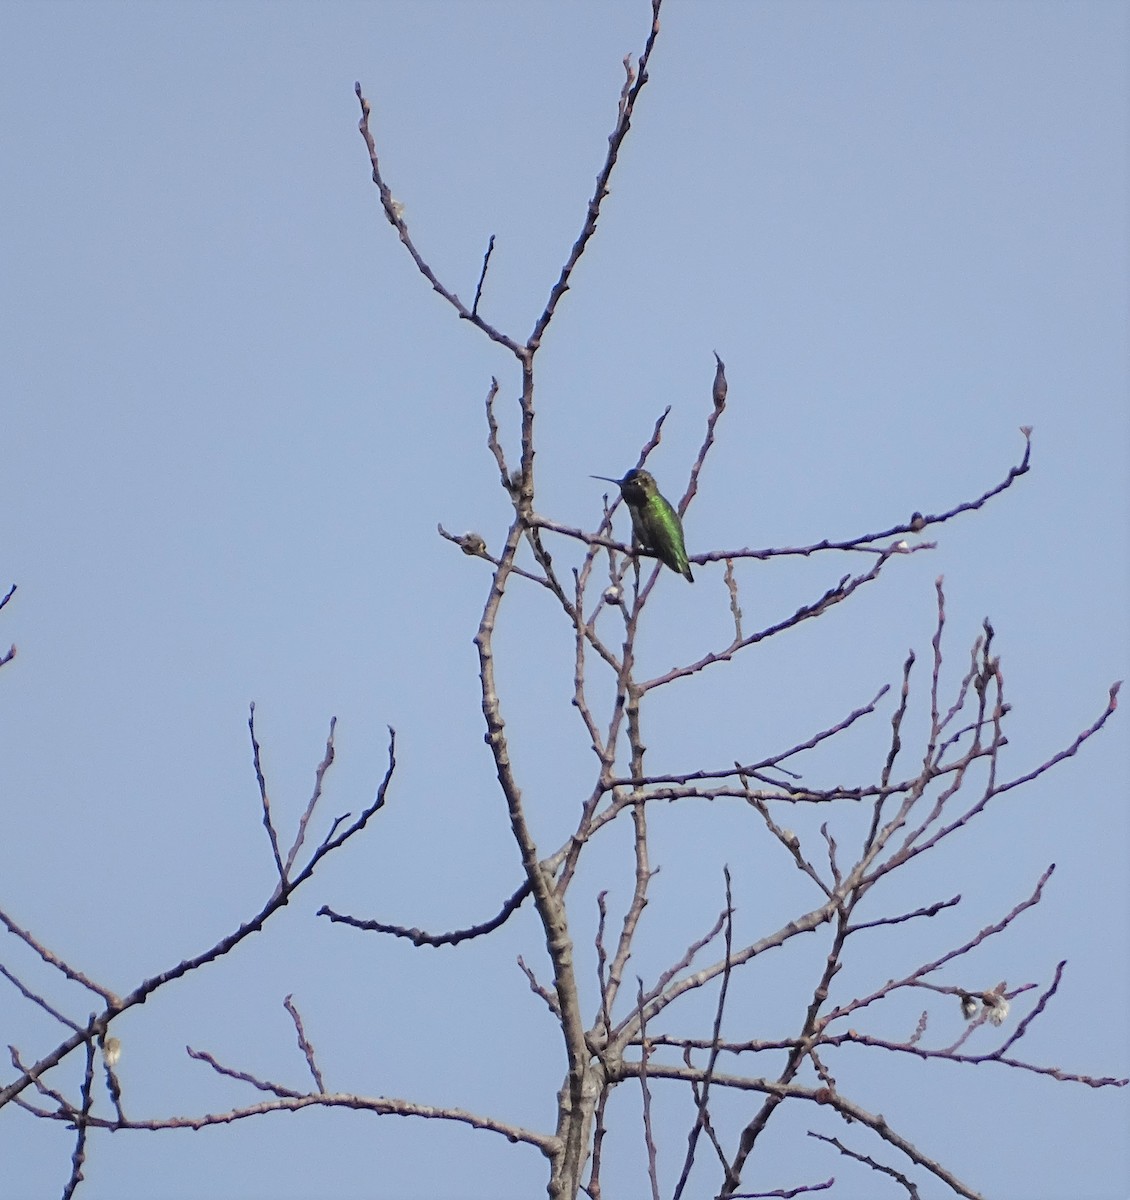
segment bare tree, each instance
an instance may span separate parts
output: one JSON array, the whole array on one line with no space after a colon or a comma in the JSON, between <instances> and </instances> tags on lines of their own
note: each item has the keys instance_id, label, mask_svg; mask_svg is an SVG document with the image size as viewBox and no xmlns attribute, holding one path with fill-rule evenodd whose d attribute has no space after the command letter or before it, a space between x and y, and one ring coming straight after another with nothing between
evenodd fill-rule
<instances>
[{"instance_id":1,"label":"bare tree","mask_svg":"<svg viewBox=\"0 0 1130 1200\"><path fill-rule=\"evenodd\" d=\"M86 976L2 911L0 921L53 969L93 995L96 1011L86 1019L62 1012L9 968L0 966L7 983L64 1028L58 1044L29 1056L12 1046L13 1075L0 1100L75 1130L66 1197L78 1190L93 1132L199 1128L286 1110L341 1108L462 1123L538 1150L546 1159L550 1197L601 1196L611 1095L623 1083L641 1093L650 1195L688 1195L789 1197L832 1189L834 1179L808 1178L803 1167L777 1191L742 1191L750 1157L784 1104L812 1104L810 1135L918 1197L921 1180L938 1180L956 1196L976 1197L976 1189L836 1082L837 1050L1003 1067L1095 1088L1125 1087L1127 1079L1096 1077L1029 1060L1018 1045L1058 990L1065 963L1050 964L1041 983L982 980L964 960L1039 903L1055 866L1050 864L1011 908L980 926L958 928L951 949L858 995L837 989L836 976L860 943L890 928L954 916L962 896L923 895L918 904L867 915L860 906L897 871L968 831L990 804L1073 756L1116 710L1117 683L1098 716L1067 745L1016 776L1000 766L1009 709L992 625L985 620L955 687L944 682L946 608L942 579L936 581L936 620L925 665L911 651L899 679L831 725L755 761L725 763L682 774L659 774L648 769L647 716L654 697L695 675L712 673L771 638L816 620L887 576L897 561L935 546L920 537L1000 496L1030 470L1030 429L1020 461L976 498L843 540L769 549L731 548L690 555L694 565L722 564L733 630L715 649L649 679L637 668L636 639L656 587L672 584L645 536L626 546L612 532L621 499L608 503L595 531L571 527L538 511L536 359L581 258L588 250L642 91L659 29L660 0L653 0L651 29L636 62L627 57L617 116L581 229L527 338L506 333L482 314L494 241L486 249L469 306L429 267L381 170L369 102L357 85L363 135L383 213L423 277L457 314L514 358L517 407L512 419L499 415L500 382L492 379L485 400L487 446L513 514L503 535L438 533L489 568L488 590L476 636L485 735L522 870L493 917L437 934L322 906L330 922L428 947L448 947L493 934L527 902L535 909L544 942L544 967L519 962L526 981L553 1019L565 1063L553 1129L528 1128L505 1116L428 1104L425 1100L334 1092L292 996L284 998L309 1080L280 1084L191 1047L189 1055L260 1094L259 1100L224 1112L163 1118L126 1116L114 1021L159 990L238 949L308 884L324 859L358 838L383 806L396 768L395 737L390 730L387 768L372 800L358 814L322 819L323 781L335 758L333 722L306 809L288 840L273 815L252 708L249 729L262 816L277 880L259 908L215 944L120 993ZM655 806L722 799L739 803L787 867L803 875L811 903L778 926L740 933L727 868L719 872L719 915L689 946L669 947L666 968L648 979L628 977L654 878L648 823ZM560 845L546 847L524 800L507 725L507 702L496 676L495 639L508 590L534 587L549 597L573 652L572 700L593 767L573 831ZM753 1040L727 1036L727 1004L737 974L770 951L821 930L828 949L790 1032ZM595 953L597 1003L586 1005L574 896L579 865L599 834L615 822L631 826L631 896L618 912L600 893ZM849 559L809 601L752 630L744 615L740 564L796 558ZM812 786L795 769L803 756L882 715L889 723L879 775L863 784ZM681 517L694 499L729 401L725 365L718 355L703 385L703 437L675 509ZM922 1014L909 1037L858 1032L859 1014L910 994L921 998ZM661 1090L689 1098L691 1115L683 1147L660 1154L651 1113ZM695 995L710 995L713 1016L694 1037L664 1028L674 1005ZM968 1025L955 1041L935 1036L930 1023L941 1006L960 1009ZM819 838L801 837L786 826L784 813L800 808L820 811ZM73 1054L84 1056L77 1095L53 1084L51 1071ZM665 409L641 446L635 469L642 470L664 433ZM971 1052L970 1035L985 1024L1000 1030L993 1049ZM919 696L930 714L921 733L911 733L907 715ZM575 549L577 565L563 571L550 548ZM736 1137L722 1132L721 1110L738 1125Z\"/></svg>"}]
</instances>

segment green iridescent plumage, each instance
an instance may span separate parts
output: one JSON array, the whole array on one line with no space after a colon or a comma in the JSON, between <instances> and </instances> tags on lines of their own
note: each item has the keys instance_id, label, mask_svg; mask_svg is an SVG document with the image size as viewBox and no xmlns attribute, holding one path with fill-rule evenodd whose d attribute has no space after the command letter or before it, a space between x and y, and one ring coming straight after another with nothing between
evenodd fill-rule
<instances>
[{"instance_id":1,"label":"green iridescent plumage","mask_svg":"<svg viewBox=\"0 0 1130 1200\"><path fill-rule=\"evenodd\" d=\"M672 505L660 494L655 480L646 470L632 469L621 479L598 476L592 477L617 484L631 515L634 539L640 548L655 556L672 570L693 582L680 519Z\"/></svg>"}]
</instances>

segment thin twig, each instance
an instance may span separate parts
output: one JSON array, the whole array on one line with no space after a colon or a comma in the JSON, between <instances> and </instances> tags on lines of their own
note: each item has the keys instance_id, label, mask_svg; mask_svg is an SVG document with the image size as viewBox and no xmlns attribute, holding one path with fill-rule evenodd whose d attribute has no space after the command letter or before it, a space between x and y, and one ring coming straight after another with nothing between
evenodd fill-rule
<instances>
[{"instance_id":1,"label":"thin twig","mask_svg":"<svg viewBox=\"0 0 1130 1200\"><path fill-rule=\"evenodd\" d=\"M259 931L276 913L285 908L296 891L313 876L323 858L363 831L374 815L384 806L396 767L395 731L389 728L388 766L374 798L365 809L339 832L326 839L291 880L281 889L276 888L270 899L248 920L204 951L146 979L125 996L119 998L69 968L65 969L66 974L107 999L107 1009L31 1066L22 1069L19 1077L0 1089L0 1107L37 1082L43 1074L55 1066L86 1040L103 1030L113 1017L147 1000L149 996L168 984L230 953L251 935ZM0 919L36 949L39 945L0 913ZM53 954L40 950L45 960L64 969Z\"/></svg>"},{"instance_id":2,"label":"thin twig","mask_svg":"<svg viewBox=\"0 0 1130 1200\"><path fill-rule=\"evenodd\" d=\"M657 1172L657 1152L653 1134L651 1118L651 1098L647 1070L649 1051L646 1028L646 1014L643 993L643 980L638 978L637 1001L637 1016L640 1034L641 1060L641 1069L639 1073L642 1095L642 1112L644 1139L648 1163L648 1171L652 1200L659 1200L659 1188Z\"/></svg>"},{"instance_id":3,"label":"thin twig","mask_svg":"<svg viewBox=\"0 0 1130 1200\"><path fill-rule=\"evenodd\" d=\"M456 294L444 287L417 249L409 233L404 217L403 205L395 200L381 173L374 138L370 128L371 108L358 81L354 89L362 111L359 127L369 153L373 182L377 185L382 208L420 272L436 292L455 308L461 318L469 321L481 330L492 340L505 347L521 359L526 352L516 341L501 332L466 307Z\"/></svg>"},{"instance_id":4,"label":"thin twig","mask_svg":"<svg viewBox=\"0 0 1130 1200\"><path fill-rule=\"evenodd\" d=\"M682 1170L673 1193L674 1200L679 1200L687 1184L694 1161L698 1138L707 1121L710 1083L716 1066L720 1048L722 1022L731 974L731 958L733 947L733 906L730 870L725 865L723 872L725 881L724 938L724 965L712 1033L710 1051L700 1087L696 1117L689 1134L687 1150Z\"/></svg>"},{"instance_id":5,"label":"thin twig","mask_svg":"<svg viewBox=\"0 0 1130 1200\"><path fill-rule=\"evenodd\" d=\"M42 1009L62 1024L75 1031L80 1029L80 1025L66 1016L53 1006L43 997L29 989L18 977L2 964L0 964L0 974L5 978L27 999ZM0 912L0 920L4 919Z\"/></svg>"},{"instance_id":6,"label":"thin twig","mask_svg":"<svg viewBox=\"0 0 1130 1200\"><path fill-rule=\"evenodd\" d=\"M633 73L629 60L625 60L626 81L620 97L618 119L609 140L609 149L604 163L597 176L595 190L589 201L581 231L573 246L557 281L552 288L544 310L537 320L526 345L531 354L537 350L560 301L569 288L572 273L595 232L603 201L608 194L608 185L617 161L621 146L630 127L635 104L642 89L648 80L647 67L659 30L659 16L662 0L652 0L652 26L643 51L639 57L638 66Z\"/></svg>"},{"instance_id":7,"label":"thin twig","mask_svg":"<svg viewBox=\"0 0 1130 1200\"><path fill-rule=\"evenodd\" d=\"M836 1138L828 1136L809 1130L807 1135L832 1145L836 1148L845 1156L869 1166L874 1170L892 1177L904 1187L912 1200L919 1200L919 1193L915 1184L901 1173L894 1169L877 1162L868 1156L852 1151Z\"/></svg>"},{"instance_id":8,"label":"thin twig","mask_svg":"<svg viewBox=\"0 0 1130 1200\"><path fill-rule=\"evenodd\" d=\"M110 1007L120 1003L117 996L110 990L95 982L60 958L41 943L28 931L17 925L13 919L0 909L0 922L39 956L44 962L53 967L66 977L93 992L104 1000ZM64 1024L76 1029L74 1045L70 1049L75 1048L84 1041L84 1030L78 1028L74 1022L62 1019Z\"/></svg>"},{"instance_id":9,"label":"thin twig","mask_svg":"<svg viewBox=\"0 0 1130 1200\"><path fill-rule=\"evenodd\" d=\"M307 1038L301 1016L293 1002L292 996L288 994L284 1000L284 1005L294 1024L299 1047L303 1054L318 1091L322 1093L326 1091L324 1080L315 1058L314 1048Z\"/></svg>"},{"instance_id":10,"label":"thin twig","mask_svg":"<svg viewBox=\"0 0 1130 1200\"><path fill-rule=\"evenodd\" d=\"M479 303L482 295L482 291L488 268L489 262L495 246L495 234L490 234L488 246L484 256L482 267L476 290L471 312L472 317L477 316Z\"/></svg>"},{"instance_id":11,"label":"thin twig","mask_svg":"<svg viewBox=\"0 0 1130 1200\"><path fill-rule=\"evenodd\" d=\"M86 1043L86 1058L83 1081L81 1087L81 1107L75 1119L76 1140L71 1159L72 1169L70 1177L62 1192L62 1200L70 1200L84 1178L83 1168L85 1159L88 1123L93 1103L93 1079L95 1048L93 1040L89 1038Z\"/></svg>"},{"instance_id":12,"label":"thin twig","mask_svg":"<svg viewBox=\"0 0 1130 1200\"><path fill-rule=\"evenodd\" d=\"M262 769L260 747L255 730L255 703L251 702L248 725L253 749L253 763L260 794L263 816L263 824L267 831L281 886L286 882L286 871L283 865L278 838L272 818L266 780Z\"/></svg>"},{"instance_id":13,"label":"thin twig","mask_svg":"<svg viewBox=\"0 0 1130 1200\"><path fill-rule=\"evenodd\" d=\"M324 904L315 915L327 917L331 922L345 924L362 930L385 934L409 940L416 946L430 946L435 947L458 944L487 934L502 926L530 895L532 890L529 880L524 880L510 898L506 900L498 914L486 921L467 928L440 934L430 934L423 930L358 918L337 912Z\"/></svg>"},{"instance_id":14,"label":"thin twig","mask_svg":"<svg viewBox=\"0 0 1130 1200\"><path fill-rule=\"evenodd\" d=\"M788 1189L781 1189L765 1192L739 1192L734 1194L733 1200L793 1200L798 1196L831 1189L835 1183L835 1178L831 1177L827 1180L816 1184L802 1185Z\"/></svg>"},{"instance_id":15,"label":"thin twig","mask_svg":"<svg viewBox=\"0 0 1130 1200\"><path fill-rule=\"evenodd\" d=\"M301 817L294 842L289 852L283 874L283 879L288 876L297 858L300 849L305 839L306 831L322 793L325 774L333 763L335 754L334 739L337 717L333 716L330 720L325 751L323 758L316 770L314 789L306 808Z\"/></svg>"}]
</instances>

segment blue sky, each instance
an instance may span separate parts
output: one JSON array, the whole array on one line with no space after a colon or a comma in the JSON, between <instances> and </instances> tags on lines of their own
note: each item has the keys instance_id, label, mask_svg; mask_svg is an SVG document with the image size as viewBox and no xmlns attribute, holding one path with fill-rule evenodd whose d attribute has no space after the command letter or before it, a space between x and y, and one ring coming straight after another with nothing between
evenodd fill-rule
<instances>
[{"instance_id":1,"label":"blue sky","mask_svg":"<svg viewBox=\"0 0 1130 1200\"><path fill-rule=\"evenodd\" d=\"M0 7L4 506L0 510L0 593L17 583L0 634L19 654L0 674L0 905L75 966L119 991L205 947L257 908L272 886L245 723L252 699L277 812L293 824L307 799L331 714L340 722L327 811L360 809L385 770L386 726L398 729L400 766L387 813L244 952L155 997L120 1023L130 1116L214 1111L255 1098L185 1058L186 1043L285 1083L305 1084L281 997L293 992L336 1089L476 1107L544 1127L560 1077L557 1041L513 960L545 961L529 912L491 944L421 953L318 921L318 904L438 930L485 918L516 885L517 864L482 738L473 637L487 586L486 568L436 537L436 523L499 543L509 515L485 441L483 399L494 374L510 414L518 380L508 357L454 315L420 278L380 212L357 126L356 79L370 98L381 161L421 250L446 284L469 300L489 235L498 238L482 307L493 323L525 339L577 233L614 118L624 55L642 47L650 6L633 4L35 5ZM690 552L841 539L976 497L1021 458L1020 425L1033 425L1033 470L987 508L940 527L937 550L894 561L868 595L657 702L648 719L655 771L726 765L809 737L896 680L909 647L927 662L937 575L947 581L947 669L956 681L984 616L992 617L1012 709L1007 769L1021 774L1096 719L1128 662L1127 9L1122 3L672 4L600 224L538 359L539 511L571 525L596 525L603 475L626 470L666 404L673 408L652 466L667 492L680 491L709 410L714 349L727 361L731 401L685 528ZM964 894L952 923L880 944L852 965L861 990L906 971L1006 913L1056 861L1045 900L977 961L976 986L1040 981L1067 957L1065 984L1021 1044L1031 1059L1094 1075L1130 1075L1127 738L1122 714L1076 757L1001 803L947 855L926 856L891 906ZM545 1186L542 1162L494 1137L426 1124L307 1112L205 1133L96 1139L84 1196L529 1197ZM1126 1196L1130 1097L984 1067L929 1070L871 1058L844 1067L856 1094L987 1196ZM634 971L655 974L714 919L728 860L745 934L769 927L801 894L741 811L673 806L655 825L660 872ZM542 845L553 849L574 820L592 770L570 703L572 642L543 606L517 590L507 601L498 649L516 761ZM730 615L720 566L661 580L640 656L660 671L725 639ZM803 1136L813 1114L788 1110L751 1186L784 1187L837 1174L846 1195L873 1196L876 1179ZM8 1108L0 1117L0 1151L13 1196L52 1194L65 1181L71 1138ZM743 567L746 622L771 624L858 564L821 559ZM749 980L747 1036L784 1036L822 950L817 946ZM826 779L874 778L890 712L812 767ZM578 890L577 943L590 946L595 891L624 888L623 842L610 839ZM54 1044L58 1031L4 988L0 1025L27 1058ZM608 1194L642 1195L635 1096L617 1111L625 1150L609 1164ZM89 998L59 987L7 938L0 958L83 1019ZM682 1145L686 1113L674 1108L668 1135Z\"/></svg>"}]
</instances>

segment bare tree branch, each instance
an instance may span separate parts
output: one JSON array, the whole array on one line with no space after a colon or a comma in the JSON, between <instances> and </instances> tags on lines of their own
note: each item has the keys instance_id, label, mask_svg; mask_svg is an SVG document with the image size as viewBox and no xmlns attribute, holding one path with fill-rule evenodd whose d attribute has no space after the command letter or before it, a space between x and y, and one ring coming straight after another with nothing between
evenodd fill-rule
<instances>
[{"instance_id":1,"label":"bare tree branch","mask_svg":"<svg viewBox=\"0 0 1130 1200\"><path fill-rule=\"evenodd\" d=\"M659 1200L659 1187L657 1171L657 1154L651 1120L651 1096L648 1080L647 1064L649 1053L646 1029L646 1014L643 993L643 982L641 978L638 982L637 1001L637 1010L640 1033L641 1061L642 1068L638 1076L641 1085L643 1126L645 1147L647 1153L648 1171L652 1200Z\"/></svg>"},{"instance_id":2,"label":"bare tree branch","mask_svg":"<svg viewBox=\"0 0 1130 1200\"><path fill-rule=\"evenodd\" d=\"M320 906L317 915L326 917L332 922L346 924L362 930L387 934L409 940L418 946L433 946L454 945L492 932L505 923L531 893L532 889L527 879L522 882L510 898L505 901L499 913L485 922L461 930L435 935L421 930L356 918L345 914L341 914L326 905Z\"/></svg>"},{"instance_id":3,"label":"bare tree branch","mask_svg":"<svg viewBox=\"0 0 1130 1200\"><path fill-rule=\"evenodd\" d=\"M326 1090L322 1074L316 1062L314 1049L307 1037L301 1016L293 1002L292 995L287 995L284 1000L284 1006L291 1017L295 1027L299 1047L303 1054L318 1091L324 1093Z\"/></svg>"},{"instance_id":4,"label":"bare tree branch","mask_svg":"<svg viewBox=\"0 0 1130 1200\"><path fill-rule=\"evenodd\" d=\"M260 745L255 734L255 703L251 702L248 725L252 744L254 767L259 788L263 814L263 823L268 835L281 886L286 881L286 873L282 861L278 837L272 819L266 781L261 763Z\"/></svg>"},{"instance_id":5,"label":"bare tree branch","mask_svg":"<svg viewBox=\"0 0 1130 1200\"><path fill-rule=\"evenodd\" d=\"M915 1184L901 1173L887 1166L880 1164L868 1156L852 1151L836 1138L827 1136L810 1130L807 1135L832 1145L844 1155L871 1167L875 1171L892 1177L904 1187L911 1200L919 1200L920 1195Z\"/></svg>"},{"instance_id":6,"label":"bare tree branch","mask_svg":"<svg viewBox=\"0 0 1130 1200\"><path fill-rule=\"evenodd\" d=\"M528 350L532 353L537 350L560 301L569 287L572 274L595 232L602 203L608 193L608 187L623 141L629 130L637 98L648 80L647 67L660 29L659 18L662 0L652 0L652 25L644 49L639 57L637 68L633 71L629 58L625 59L625 83L621 94L618 119L609 140L609 149L603 165L597 176L595 191L588 204L582 229L550 294L545 307L535 324L527 343Z\"/></svg>"},{"instance_id":7,"label":"bare tree branch","mask_svg":"<svg viewBox=\"0 0 1130 1200\"><path fill-rule=\"evenodd\" d=\"M71 1174L63 1190L63 1200L70 1200L84 1178L83 1168L85 1164L87 1135L87 1127L93 1101L93 1071L95 1050L93 1040L88 1040L86 1044L86 1058L83 1081L81 1087L81 1104L79 1112L75 1116L76 1140L71 1160L72 1166Z\"/></svg>"},{"instance_id":8,"label":"bare tree branch","mask_svg":"<svg viewBox=\"0 0 1130 1200\"><path fill-rule=\"evenodd\" d=\"M125 996L118 997L67 966L43 948L1 913L0 918L10 930L20 936L47 961L76 982L82 983L106 1000L106 1008L32 1066L23 1071L19 1078L0 1089L0 1107L21 1093L78 1047L104 1031L109 1022L135 1006L143 1003L157 990L186 975L227 955L252 934L259 931L273 915L285 907L294 893L311 878L322 859L364 829L370 819L383 805L395 768L395 733L390 729L389 764L374 800L340 833L322 843L298 872L280 888L254 916L204 951L145 980Z\"/></svg>"},{"instance_id":9,"label":"bare tree branch","mask_svg":"<svg viewBox=\"0 0 1130 1200\"><path fill-rule=\"evenodd\" d=\"M694 1161L698 1137L708 1121L708 1111L710 1082L716 1067L720 1046L722 1020L730 981L733 940L733 909L730 870L725 866L724 870L726 905L723 915L725 946L724 965L714 1022L709 1056L697 1098L697 1114L688 1138L688 1145L683 1167L673 1195L674 1200L679 1200L685 1189ZM643 1037L642 1016L641 1012L641 1038ZM723 368L719 359L719 372Z\"/></svg>"}]
</instances>

